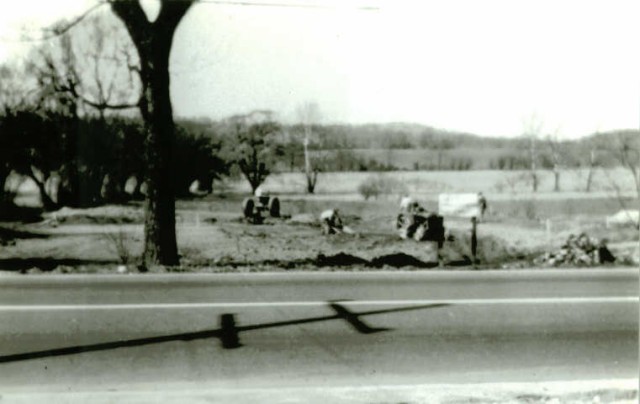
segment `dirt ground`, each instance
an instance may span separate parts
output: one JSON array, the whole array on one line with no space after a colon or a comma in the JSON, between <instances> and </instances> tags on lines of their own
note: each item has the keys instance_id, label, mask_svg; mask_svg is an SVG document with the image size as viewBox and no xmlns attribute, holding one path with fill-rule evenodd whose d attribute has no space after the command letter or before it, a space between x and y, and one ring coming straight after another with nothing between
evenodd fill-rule
<instances>
[{"instance_id":1,"label":"dirt ground","mask_svg":"<svg viewBox=\"0 0 640 404\"><path fill-rule=\"evenodd\" d=\"M395 219L398 210L397 197L365 202L357 196L334 198L281 194L282 218L268 218L262 225L252 225L243 220L241 210L242 194L218 194L199 199L178 201L176 216L181 266L177 268L150 268L151 271L202 271L206 272L308 270L367 270L399 268L421 270L433 268L458 269L473 268L471 260L471 225L468 219L445 218L445 228L454 241L447 241L439 253L434 243L400 239L394 227ZM142 223L143 213L140 204L122 206L108 206L82 210L65 209L44 214L41 220L26 222L0 222L0 270L28 273L55 272L137 272L137 257L141 254L143 237ZM605 217L620 208L610 198L564 199L539 197L535 200L496 200L491 203L489 215L478 225L478 269L520 268L532 266L534 258L560 247L569 234L586 233L593 238L606 239L617 260L613 265L636 265L638 261L638 229L633 227L607 227ZM321 211L331 207L340 208L345 221L357 234L323 236L317 219ZM426 209L436 209L435 200L423 200Z\"/></svg>"}]
</instances>

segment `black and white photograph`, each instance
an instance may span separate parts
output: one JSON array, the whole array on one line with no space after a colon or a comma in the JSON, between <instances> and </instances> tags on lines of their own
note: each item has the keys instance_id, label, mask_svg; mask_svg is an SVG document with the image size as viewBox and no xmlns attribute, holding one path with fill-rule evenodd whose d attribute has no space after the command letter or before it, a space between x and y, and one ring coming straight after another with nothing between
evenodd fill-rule
<instances>
[{"instance_id":1,"label":"black and white photograph","mask_svg":"<svg viewBox=\"0 0 640 404\"><path fill-rule=\"evenodd\" d=\"M442 404L541 403L636 404L640 399L640 1L631 0L1 0L0 5L0 403Z\"/></svg>"}]
</instances>

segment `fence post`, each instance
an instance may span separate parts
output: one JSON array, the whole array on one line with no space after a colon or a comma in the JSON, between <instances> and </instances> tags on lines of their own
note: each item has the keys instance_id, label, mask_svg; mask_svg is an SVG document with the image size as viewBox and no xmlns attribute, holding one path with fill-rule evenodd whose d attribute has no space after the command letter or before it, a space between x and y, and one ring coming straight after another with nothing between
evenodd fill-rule
<instances>
[{"instance_id":1,"label":"fence post","mask_svg":"<svg viewBox=\"0 0 640 404\"><path fill-rule=\"evenodd\" d=\"M238 329L236 326L234 314L225 313L220 316L220 339L222 343L223 348L228 349L232 349L241 347L242 345L239 340Z\"/></svg>"}]
</instances>

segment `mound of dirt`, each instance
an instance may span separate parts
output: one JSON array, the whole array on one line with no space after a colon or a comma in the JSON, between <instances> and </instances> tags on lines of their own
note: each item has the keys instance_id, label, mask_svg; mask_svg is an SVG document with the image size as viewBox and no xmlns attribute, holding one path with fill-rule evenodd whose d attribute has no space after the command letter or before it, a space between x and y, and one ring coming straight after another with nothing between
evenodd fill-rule
<instances>
[{"instance_id":1,"label":"mound of dirt","mask_svg":"<svg viewBox=\"0 0 640 404\"><path fill-rule=\"evenodd\" d=\"M535 256L536 252L519 249L509 245L507 241L490 235L481 234L477 241L477 249L476 264L498 267L515 262L526 260ZM458 267L473 265L470 232L466 231L455 230L450 232L451 241L446 241L440 253L445 266Z\"/></svg>"},{"instance_id":2,"label":"mound of dirt","mask_svg":"<svg viewBox=\"0 0 640 404\"><path fill-rule=\"evenodd\" d=\"M328 256L323 254L319 254L315 260L315 265L320 267L325 266L345 266L364 265L368 265L369 261L359 257L353 255L342 253L337 253L339 254Z\"/></svg>"},{"instance_id":3,"label":"mound of dirt","mask_svg":"<svg viewBox=\"0 0 640 404\"><path fill-rule=\"evenodd\" d=\"M313 265L314 263L312 259L306 259L302 259L290 260L265 260L261 262L262 265L269 266L273 266L284 269L293 269L310 265Z\"/></svg>"},{"instance_id":4,"label":"mound of dirt","mask_svg":"<svg viewBox=\"0 0 640 404\"><path fill-rule=\"evenodd\" d=\"M26 258L12 257L14 258L4 258L0 259L0 270L7 271L13 271L23 273L28 273L51 272L60 267L77 268L81 267L94 266L102 268L111 266L118 262L114 260L87 260L71 258L58 258L48 257Z\"/></svg>"},{"instance_id":5,"label":"mound of dirt","mask_svg":"<svg viewBox=\"0 0 640 404\"><path fill-rule=\"evenodd\" d=\"M371 262L371 266L378 267L389 266L397 268L404 267L412 267L423 268L439 266L437 262L431 263L424 262L411 255L404 253L395 253L393 254L389 254L374 258Z\"/></svg>"}]
</instances>

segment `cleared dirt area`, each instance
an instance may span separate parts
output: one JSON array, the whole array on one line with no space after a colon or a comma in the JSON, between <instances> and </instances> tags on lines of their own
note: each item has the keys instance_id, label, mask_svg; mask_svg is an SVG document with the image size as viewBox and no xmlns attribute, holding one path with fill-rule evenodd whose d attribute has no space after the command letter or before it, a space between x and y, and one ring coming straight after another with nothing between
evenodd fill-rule
<instances>
[{"instance_id":1,"label":"cleared dirt area","mask_svg":"<svg viewBox=\"0 0 640 404\"><path fill-rule=\"evenodd\" d=\"M146 268L153 272L176 271L226 272L231 271L336 270L369 270L402 268L412 270L472 268L471 253L471 225L468 219L445 218L445 226L452 241L445 242L439 258L435 243L401 240L394 227L399 195L391 195L366 202L358 194L280 195L282 218L267 218L264 224L253 225L243 221L241 203L244 194L219 192L204 198L178 201L176 217L181 266L177 268ZM526 199L519 194L509 198L502 194L488 194L490 212L478 226L478 269L531 267L536 257L560 247L570 234L585 233L593 238L606 239L617 260L612 266L635 265L638 261L638 229L632 226L613 227L606 224L606 217L620 210L620 200L614 196L562 194L541 193ZM65 209L44 214L39 220L0 223L0 270L28 273L53 272L130 272L139 270L136 257L141 254L143 236L142 225L143 211L139 204L108 206L82 210ZM322 235L318 218L323 209L339 207L345 222L356 234ZM419 200L427 210L437 210L436 193ZM628 198L624 202L637 207L637 199Z\"/></svg>"}]
</instances>

